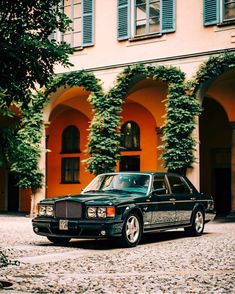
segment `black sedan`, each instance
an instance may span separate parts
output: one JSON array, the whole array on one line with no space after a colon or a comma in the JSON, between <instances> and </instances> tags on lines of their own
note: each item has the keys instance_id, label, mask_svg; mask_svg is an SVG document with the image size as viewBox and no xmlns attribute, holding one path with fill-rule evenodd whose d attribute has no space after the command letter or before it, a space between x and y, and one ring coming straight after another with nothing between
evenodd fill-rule
<instances>
[{"instance_id":1,"label":"black sedan","mask_svg":"<svg viewBox=\"0 0 235 294\"><path fill-rule=\"evenodd\" d=\"M191 182L184 176L171 173L149 172L122 172L118 173L108 173L99 175L78 195L70 195L54 198L48 198L40 202L38 206L38 216L32 220L34 232L39 235L46 236L52 243L62 244L70 241L71 238L114 238L126 247L131 247L136 246L139 242L143 233L167 230L175 228L184 228L187 233L194 236L200 236L203 232L205 223L213 219L215 215L214 210L214 203L212 197L198 192Z\"/></svg>"}]
</instances>

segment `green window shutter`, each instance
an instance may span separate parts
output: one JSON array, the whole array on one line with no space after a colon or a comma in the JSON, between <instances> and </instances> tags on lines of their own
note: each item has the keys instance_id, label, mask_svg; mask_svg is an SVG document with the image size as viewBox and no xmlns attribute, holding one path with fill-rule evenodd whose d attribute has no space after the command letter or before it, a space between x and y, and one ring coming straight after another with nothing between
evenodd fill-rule
<instances>
[{"instance_id":1,"label":"green window shutter","mask_svg":"<svg viewBox=\"0 0 235 294\"><path fill-rule=\"evenodd\" d=\"M219 23L220 5L220 0L204 0L204 20L204 24L205 26L212 25Z\"/></svg>"},{"instance_id":2,"label":"green window shutter","mask_svg":"<svg viewBox=\"0 0 235 294\"><path fill-rule=\"evenodd\" d=\"M123 40L129 38L129 31L130 15L129 10L130 12L130 1L128 0L118 0L118 18L117 16L118 21L117 25L118 29L117 36L118 34L118 40Z\"/></svg>"},{"instance_id":3,"label":"green window shutter","mask_svg":"<svg viewBox=\"0 0 235 294\"><path fill-rule=\"evenodd\" d=\"M94 43L94 0L83 0L82 14L83 26L83 39L82 37L83 42L83 46L87 46L95 44Z\"/></svg>"},{"instance_id":4,"label":"green window shutter","mask_svg":"<svg viewBox=\"0 0 235 294\"><path fill-rule=\"evenodd\" d=\"M161 0L161 32L163 33L170 32L174 32L175 30L175 10L176 5L175 4L175 0Z\"/></svg>"}]
</instances>

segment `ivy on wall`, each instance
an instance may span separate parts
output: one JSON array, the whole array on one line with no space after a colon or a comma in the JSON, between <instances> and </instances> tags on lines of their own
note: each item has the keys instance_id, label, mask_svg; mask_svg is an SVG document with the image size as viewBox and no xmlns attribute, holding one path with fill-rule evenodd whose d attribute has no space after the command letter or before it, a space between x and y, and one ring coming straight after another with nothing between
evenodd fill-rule
<instances>
[{"instance_id":1,"label":"ivy on wall","mask_svg":"<svg viewBox=\"0 0 235 294\"><path fill-rule=\"evenodd\" d=\"M93 118L89 127L90 131L88 141L87 152L90 156L86 161L88 171L95 174L112 171L115 169L117 161L120 157L121 145L120 123L122 107L132 85L142 79L159 79L168 84L168 92L166 102L165 124L163 128L163 154L164 166L167 170L181 172L192 165L195 160L193 153L196 143L192 136L192 132L195 126L195 118L200 112L200 107L196 98L196 94L200 86L207 81L212 80L231 68L235 68L235 54L227 53L214 57L212 57L200 67L195 78L186 83L184 73L175 67L134 65L127 68L117 77L115 85L106 95L103 91L102 87L93 74L85 71L72 72L57 76L47 86L45 91L31 94L28 105L18 105L20 115L15 124L1 130L0 137L1 137L0 162L6 161L11 164L11 170L18 175L20 187L26 188L30 187L34 191L42 186L43 175L37 167L41 152L41 144L43 117L43 109L51 93L56 91L61 87L71 87L75 86L82 87L91 92L88 98L93 111ZM13 114L5 108L4 95L0 95L0 108L2 113L9 116Z\"/></svg>"},{"instance_id":2,"label":"ivy on wall","mask_svg":"<svg viewBox=\"0 0 235 294\"><path fill-rule=\"evenodd\" d=\"M91 156L85 161L87 166L87 170L92 173L97 174L103 171L109 167L112 161L112 156L114 156L113 146L112 139L112 135L115 136L112 132L106 130L112 128L112 120L107 119L106 109L109 107L106 102L107 102L101 86L98 81L93 74L83 70L76 72L72 72L64 74L55 78L50 85L49 84L45 93L48 98L52 92L56 92L58 88L63 86L78 87L82 87L91 93L88 98L92 108L93 114L93 118L90 124L89 129L89 135L88 140L87 153Z\"/></svg>"},{"instance_id":3,"label":"ivy on wall","mask_svg":"<svg viewBox=\"0 0 235 294\"><path fill-rule=\"evenodd\" d=\"M38 163L41 154L42 120L42 113L45 99L39 91L38 93L29 95L28 100L30 102L27 106L18 104L18 108L20 111L19 117L15 119L15 123L2 129L0 135L2 144L1 155L1 164L10 163L10 171L14 173L18 180L19 187L24 188L31 188L33 193L35 193L36 189L42 187L42 183L43 175L38 167Z\"/></svg>"},{"instance_id":4,"label":"ivy on wall","mask_svg":"<svg viewBox=\"0 0 235 294\"><path fill-rule=\"evenodd\" d=\"M215 56L211 57L199 67L199 69L196 74L196 75L188 84L188 88L191 89L191 95L195 96L201 85L202 85L206 82L211 81L223 74L225 72L233 68L235 68L235 54L233 53L225 52L225 53Z\"/></svg>"},{"instance_id":5,"label":"ivy on wall","mask_svg":"<svg viewBox=\"0 0 235 294\"><path fill-rule=\"evenodd\" d=\"M138 80L147 78L159 79L168 84L168 93L166 101L166 106L167 112L165 118L165 124L163 127L163 146L160 147L164 149L162 157L164 161L164 167L171 171L181 172L191 165L194 161L193 149L195 145L195 142L191 135L192 132L195 126L195 116L199 113L200 109L199 105L195 99L189 98L185 92L185 85L184 81L185 77L184 73L175 67L157 66L146 66L139 64L127 68L118 76L116 85L111 89L107 96L107 99L114 103L115 108L113 109L115 116L116 130L120 121L121 106L125 99L132 84ZM118 145L117 153L120 154L120 145ZM120 143L120 132L119 134L118 141Z\"/></svg>"}]
</instances>

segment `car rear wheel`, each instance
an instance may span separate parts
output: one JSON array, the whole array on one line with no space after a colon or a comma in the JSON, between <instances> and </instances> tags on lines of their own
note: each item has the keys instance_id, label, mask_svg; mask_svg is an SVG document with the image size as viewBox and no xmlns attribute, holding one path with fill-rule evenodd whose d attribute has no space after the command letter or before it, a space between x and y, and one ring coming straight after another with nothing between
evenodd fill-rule
<instances>
[{"instance_id":1,"label":"car rear wheel","mask_svg":"<svg viewBox=\"0 0 235 294\"><path fill-rule=\"evenodd\" d=\"M68 243L71 239L72 238L60 237L55 237L47 236L47 239L51 242L58 245L64 245Z\"/></svg>"},{"instance_id":2,"label":"car rear wheel","mask_svg":"<svg viewBox=\"0 0 235 294\"><path fill-rule=\"evenodd\" d=\"M130 213L126 219L123 228L121 242L122 246L127 247L134 247L139 243L142 233L142 224L139 217L136 213Z\"/></svg>"},{"instance_id":3,"label":"car rear wheel","mask_svg":"<svg viewBox=\"0 0 235 294\"><path fill-rule=\"evenodd\" d=\"M203 210L199 209L194 213L193 219L192 226L185 228L186 233L188 233L193 236L198 236L202 235L204 228L205 221L204 216Z\"/></svg>"}]
</instances>

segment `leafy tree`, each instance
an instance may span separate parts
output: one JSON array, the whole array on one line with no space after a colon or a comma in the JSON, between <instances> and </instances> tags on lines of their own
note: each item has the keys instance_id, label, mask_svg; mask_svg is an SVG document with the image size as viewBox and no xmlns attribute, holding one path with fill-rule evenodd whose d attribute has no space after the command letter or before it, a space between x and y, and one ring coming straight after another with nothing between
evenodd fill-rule
<instances>
[{"instance_id":1,"label":"leafy tree","mask_svg":"<svg viewBox=\"0 0 235 294\"><path fill-rule=\"evenodd\" d=\"M40 144L42 134L41 127L43 121L42 110L47 98L39 90L42 86L46 86L51 80L54 74L54 66L59 64L65 67L70 67L69 56L74 51L69 45L63 42L58 42L51 37L55 31L63 33L69 29L70 21L63 12L61 5L61 0L0 0L0 115L1 121L8 117L12 117L11 124L2 125L0 129L0 166L7 162L10 163L10 168L18 177L20 187L27 188L31 188L33 193L42 185L42 174L38 169L38 161L41 153Z\"/></svg>"},{"instance_id":2,"label":"leafy tree","mask_svg":"<svg viewBox=\"0 0 235 294\"><path fill-rule=\"evenodd\" d=\"M55 64L61 64L65 66L70 66L68 58L72 51L68 44L57 42L50 37L56 29L63 33L69 28L70 21L65 15L60 7L61 0L0 0L0 89L0 93L4 93L4 100L8 107L12 102L22 101L26 106L29 102L29 96L25 95L40 86L43 86L49 81L53 74L53 69Z\"/></svg>"}]
</instances>

